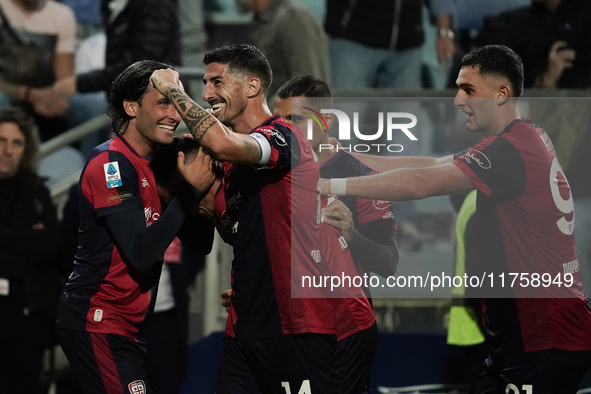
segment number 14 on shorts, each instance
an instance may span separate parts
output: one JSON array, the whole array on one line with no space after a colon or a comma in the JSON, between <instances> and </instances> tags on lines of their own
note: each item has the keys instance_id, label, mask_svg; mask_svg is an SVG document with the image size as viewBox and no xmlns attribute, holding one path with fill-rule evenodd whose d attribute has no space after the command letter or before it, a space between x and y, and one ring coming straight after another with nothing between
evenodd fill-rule
<instances>
[{"instance_id":1,"label":"number 14 on shorts","mask_svg":"<svg viewBox=\"0 0 591 394\"><path fill-rule=\"evenodd\" d=\"M299 390L296 394L312 394L310 386L310 381L308 380L304 380L301 385ZM285 389L285 394L292 394L290 384L289 382L281 382L281 386Z\"/></svg>"},{"instance_id":2,"label":"number 14 on shorts","mask_svg":"<svg viewBox=\"0 0 591 394\"><path fill-rule=\"evenodd\" d=\"M505 389L505 394L533 394L533 385L522 385L521 390L520 392L519 388L515 385L511 383L508 383Z\"/></svg>"}]
</instances>

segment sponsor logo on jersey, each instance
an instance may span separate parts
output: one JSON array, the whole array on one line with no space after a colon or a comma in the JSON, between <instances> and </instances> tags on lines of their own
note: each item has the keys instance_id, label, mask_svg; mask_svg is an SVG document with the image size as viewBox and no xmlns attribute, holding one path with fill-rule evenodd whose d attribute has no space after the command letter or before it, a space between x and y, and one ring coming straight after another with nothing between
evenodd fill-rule
<instances>
[{"instance_id":1,"label":"sponsor logo on jersey","mask_svg":"<svg viewBox=\"0 0 591 394\"><path fill-rule=\"evenodd\" d=\"M120 173L118 163L117 161L113 162L110 162L103 165L105 177L107 185L107 188L111 188L118 187L122 186L121 174Z\"/></svg>"},{"instance_id":2,"label":"sponsor logo on jersey","mask_svg":"<svg viewBox=\"0 0 591 394\"><path fill-rule=\"evenodd\" d=\"M103 310L101 309L96 309L94 313L94 317L93 318L95 322L99 322L102 321L103 314Z\"/></svg>"},{"instance_id":3,"label":"sponsor logo on jersey","mask_svg":"<svg viewBox=\"0 0 591 394\"><path fill-rule=\"evenodd\" d=\"M321 255L320 250L312 250L310 253L313 259L316 263L320 263L321 261Z\"/></svg>"},{"instance_id":4,"label":"sponsor logo on jersey","mask_svg":"<svg viewBox=\"0 0 591 394\"><path fill-rule=\"evenodd\" d=\"M472 148L463 156L463 158L467 164L471 164L472 161L478 164L481 168L486 169L491 169L492 165L490 161L484 153L476 149Z\"/></svg>"},{"instance_id":5,"label":"sponsor logo on jersey","mask_svg":"<svg viewBox=\"0 0 591 394\"><path fill-rule=\"evenodd\" d=\"M390 207L390 203L389 201L381 200L373 200L373 205L375 209L382 210L389 209Z\"/></svg>"},{"instance_id":6,"label":"sponsor logo on jersey","mask_svg":"<svg viewBox=\"0 0 591 394\"><path fill-rule=\"evenodd\" d=\"M128 386L129 392L132 394L145 394L145 385L143 380L138 380L131 382Z\"/></svg>"},{"instance_id":7,"label":"sponsor logo on jersey","mask_svg":"<svg viewBox=\"0 0 591 394\"><path fill-rule=\"evenodd\" d=\"M158 220L158 219L160 215L154 208L150 207L145 207L144 210L145 218L147 225L150 225L152 221Z\"/></svg>"},{"instance_id":8,"label":"sponsor logo on jersey","mask_svg":"<svg viewBox=\"0 0 591 394\"><path fill-rule=\"evenodd\" d=\"M273 128L261 127L256 130L257 132L261 132L265 134L266 136L270 137L274 137L274 142L279 146L286 146L287 144L283 135Z\"/></svg>"},{"instance_id":9,"label":"sponsor logo on jersey","mask_svg":"<svg viewBox=\"0 0 591 394\"><path fill-rule=\"evenodd\" d=\"M339 243L342 250L346 250L348 246L348 245L344 237L342 236L338 238Z\"/></svg>"},{"instance_id":10,"label":"sponsor logo on jersey","mask_svg":"<svg viewBox=\"0 0 591 394\"><path fill-rule=\"evenodd\" d=\"M574 273L579 271L579 263L578 259L563 264L564 274L574 274Z\"/></svg>"}]
</instances>

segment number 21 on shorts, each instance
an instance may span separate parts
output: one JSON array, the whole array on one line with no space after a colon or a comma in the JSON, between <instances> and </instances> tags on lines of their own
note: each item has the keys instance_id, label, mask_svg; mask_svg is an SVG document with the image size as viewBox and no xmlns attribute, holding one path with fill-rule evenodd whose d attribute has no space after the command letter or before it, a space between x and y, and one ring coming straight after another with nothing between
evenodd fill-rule
<instances>
[{"instance_id":1,"label":"number 21 on shorts","mask_svg":"<svg viewBox=\"0 0 591 394\"><path fill-rule=\"evenodd\" d=\"M511 383L508 383L505 389L505 394L533 394L533 385L522 385L522 390L520 391L517 386Z\"/></svg>"}]
</instances>

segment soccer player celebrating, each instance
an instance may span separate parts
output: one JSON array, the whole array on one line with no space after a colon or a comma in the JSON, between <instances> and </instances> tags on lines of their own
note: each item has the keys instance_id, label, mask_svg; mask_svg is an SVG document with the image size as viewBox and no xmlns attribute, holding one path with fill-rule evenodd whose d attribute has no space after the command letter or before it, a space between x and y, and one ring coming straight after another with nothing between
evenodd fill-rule
<instances>
[{"instance_id":1,"label":"soccer player celebrating","mask_svg":"<svg viewBox=\"0 0 591 394\"><path fill-rule=\"evenodd\" d=\"M367 158L374 168L385 172L365 177L321 180L319 186L324 194L350 195L388 200L409 200L478 189L476 214L481 225L478 230L479 254L484 266L511 272L548 273L553 277L563 274L563 268L577 262L574 233L574 211L570 189L550 141L545 132L519 114L517 102L523 91L523 67L521 59L505 46L485 46L464 56L456 83L459 89L454 102L466 115L468 130L483 133L484 139L464 152L442 158ZM578 385L591 364L591 311L582 291L578 270L573 270L573 287L561 288L561 297L545 298L483 298L484 329L490 352L476 388L476 393L521 392L546 393L576 393ZM520 293L535 294L535 288Z\"/></svg>"},{"instance_id":2,"label":"soccer player celebrating","mask_svg":"<svg viewBox=\"0 0 591 394\"><path fill-rule=\"evenodd\" d=\"M340 386L336 375L335 322L331 300L324 298L309 299L292 297L292 262L297 262L301 272L310 275L323 275L316 258L320 236L319 198L317 188L319 172L312 150L301 131L294 129L270 112L266 102L272 75L268 61L257 48L247 45L233 45L214 49L205 55L206 72L203 99L211 105L213 116L183 93L176 71L159 69L152 76L152 84L176 106L196 141L217 159L225 162L225 174L215 200L215 222L224 239L233 246L232 279L233 300L229 311L218 380L217 394L252 393L302 392L337 393Z\"/></svg>"},{"instance_id":3,"label":"soccer player celebrating","mask_svg":"<svg viewBox=\"0 0 591 394\"><path fill-rule=\"evenodd\" d=\"M372 271L384 277L395 274L398 261L398 251L396 241L396 227L390 203L386 201L371 200L349 196L331 196L330 200L334 200L321 212L325 217L325 222L340 230L355 262L356 275L361 276ZM340 335L337 344L337 364L342 384L343 393L354 393L369 392L369 376L377 345L377 327L374 323L371 327L360 326L355 329L346 330L346 337ZM293 78L278 89L275 104L275 113L303 131L313 109L332 108L332 95L327 83L309 74ZM320 176L324 178L370 175L377 172L373 169L343 150L338 151L329 144L329 130L334 123L333 114L326 114L324 123L313 123L312 138L310 142L320 164ZM342 302L348 303L352 307L363 307L358 301L347 297ZM366 294L370 298L369 289L365 288ZM337 325L346 325L346 322L340 323L337 319Z\"/></svg>"},{"instance_id":4,"label":"soccer player celebrating","mask_svg":"<svg viewBox=\"0 0 591 394\"><path fill-rule=\"evenodd\" d=\"M169 65L152 61L141 61L131 65L117 77L111 88L109 110L116 136L95 148L91 154L81 175L79 185L80 237L73 272L68 279L59 304L57 322L59 341L84 393L120 394L124 392L153 392L144 367L145 348L144 335L149 326L162 264L163 253L177 235L197 252L209 253L213 240L213 227L208 219L201 220L189 212L211 186L215 178L211 158L202 151L192 161L185 163L183 154L179 153L177 166L184 181L178 187L177 194L162 213L157 187L148 157L157 146L170 143L181 118L170 101L148 83L152 72Z\"/></svg>"}]
</instances>

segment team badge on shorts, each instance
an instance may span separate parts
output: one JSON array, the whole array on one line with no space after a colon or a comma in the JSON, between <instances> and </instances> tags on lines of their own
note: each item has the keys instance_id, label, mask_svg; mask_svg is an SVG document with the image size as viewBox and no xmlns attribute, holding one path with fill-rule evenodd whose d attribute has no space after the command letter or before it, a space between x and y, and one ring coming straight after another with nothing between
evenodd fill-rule
<instances>
[{"instance_id":1,"label":"team badge on shorts","mask_svg":"<svg viewBox=\"0 0 591 394\"><path fill-rule=\"evenodd\" d=\"M133 382L132 382L128 385L129 391L132 394L145 394L145 385L143 381L144 380L137 380Z\"/></svg>"}]
</instances>

